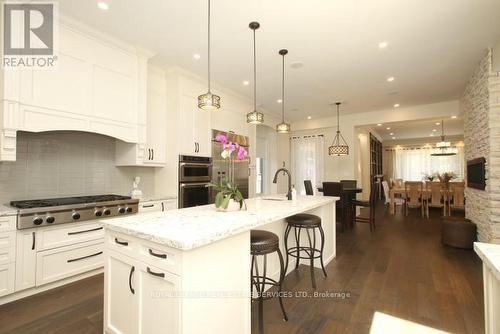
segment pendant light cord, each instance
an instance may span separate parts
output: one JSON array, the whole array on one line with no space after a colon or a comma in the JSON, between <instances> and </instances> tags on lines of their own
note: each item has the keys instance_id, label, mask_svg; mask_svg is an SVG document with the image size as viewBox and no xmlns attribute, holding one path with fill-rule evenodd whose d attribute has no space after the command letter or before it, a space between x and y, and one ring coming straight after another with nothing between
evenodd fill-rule
<instances>
[{"instance_id":1,"label":"pendant light cord","mask_svg":"<svg viewBox=\"0 0 500 334\"><path fill-rule=\"evenodd\" d=\"M254 111L258 110L256 108L256 29L253 29L253 47L254 65Z\"/></svg>"},{"instance_id":2,"label":"pendant light cord","mask_svg":"<svg viewBox=\"0 0 500 334\"><path fill-rule=\"evenodd\" d=\"M282 106L282 123L284 123L284 119L285 101L285 97L284 99L285 91L285 54L283 54L282 57L282 102L281 100Z\"/></svg>"},{"instance_id":3,"label":"pendant light cord","mask_svg":"<svg viewBox=\"0 0 500 334\"><path fill-rule=\"evenodd\" d=\"M210 50L211 38L210 34L211 22L211 2L212 1L208 0L208 54L207 58L208 64L208 71L207 69L208 75L208 91L210 94L211 90L211 80L210 61Z\"/></svg>"},{"instance_id":4,"label":"pendant light cord","mask_svg":"<svg viewBox=\"0 0 500 334\"><path fill-rule=\"evenodd\" d=\"M340 133L339 118L339 104L337 104L337 133Z\"/></svg>"}]
</instances>

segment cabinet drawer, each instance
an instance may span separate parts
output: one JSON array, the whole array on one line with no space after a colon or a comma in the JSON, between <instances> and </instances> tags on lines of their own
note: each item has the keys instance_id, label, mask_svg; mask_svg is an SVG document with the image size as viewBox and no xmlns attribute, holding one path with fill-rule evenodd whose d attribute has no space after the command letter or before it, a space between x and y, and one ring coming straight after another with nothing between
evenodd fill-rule
<instances>
[{"instance_id":1,"label":"cabinet drawer","mask_svg":"<svg viewBox=\"0 0 500 334\"><path fill-rule=\"evenodd\" d=\"M15 248L13 247L9 248L6 248L0 249L0 265L2 265L10 263L15 262Z\"/></svg>"},{"instance_id":2,"label":"cabinet drawer","mask_svg":"<svg viewBox=\"0 0 500 334\"><path fill-rule=\"evenodd\" d=\"M93 222L95 223L81 224L77 225L69 224L63 226L59 226L48 229L42 228L38 233L38 250L45 250L74 244L103 238L104 234L102 224L98 222Z\"/></svg>"},{"instance_id":3,"label":"cabinet drawer","mask_svg":"<svg viewBox=\"0 0 500 334\"><path fill-rule=\"evenodd\" d=\"M16 232L14 231L10 232L6 232L0 233L0 249L15 247L15 244Z\"/></svg>"},{"instance_id":4,"label":"cabinet drawer","mask_svg":"<svg viewBox=\"0 0 500 334\"><path fill-rule=\"evenodd\" d=\"M143 202L139 204L139 213L156 212L160 212L165 211L165 205L163 201L149 201L147 202Z\"/></svg>"},{"instance_id":5,"label":"cabinet drawer","mask_svg":"<svg viewBox=\"0 0 500 334\"><path fill-rule=\"evenodd\" d=\"M170 200L166 200L164 206L165 204L165 211L177 209L177 199L172 199Z\"/></svg>"},{"instance_id":6,"label":"cabinet drawer","mask_svg":"<svg viewBox=\"0 0 500 334\"><path fill-rule=\"evenodd\" d=\"M2 216L4 217L0 217L0 232L16 231L16 226L17 216Z\"/></svg>"},{"instance_id":7,"label":"cabinet drawer","mask_svg":"<svg viewBox=\"0 0 500 334\"><path fill-rule=\"evenodd\" d=\"M36 284L38 286L92 270L103 266L104 257L103 256L103 250L104 246L102 241L96 242L94 241L66 247L44 251L37 253Z\"/></svg>"},{"instance_id":8,"label":"cabinet drawer","mask_svg":"<svg viewBox=\"0 0 500 334\"><path fill-rule=\"evenodd\" d=\"M180 251L171 248L161 247L154 243L132 237L125 234L114 232L107 234L106 243L107 248L118 252L122 254L136 259L140 261L170 272L174 274L180 274L181 268L181 255Z\"/></svg>"},{"instance_id":9,"label":"cabinet drawer","mask_svg":"<svg viewBox=\"0 0 500 334\"><path fill-rule=\"evenodd\" d=\"M10 263L8 264L0 265L0 296L3 296L14 292L15 270L15 263Z\"/></svg>"}]
</instances>

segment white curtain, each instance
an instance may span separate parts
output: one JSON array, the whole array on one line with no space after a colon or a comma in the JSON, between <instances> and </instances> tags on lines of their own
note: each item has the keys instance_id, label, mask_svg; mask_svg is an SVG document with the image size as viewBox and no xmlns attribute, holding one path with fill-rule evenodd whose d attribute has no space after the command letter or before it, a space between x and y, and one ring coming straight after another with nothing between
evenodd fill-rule
<instances>
[{"instance_id":1,"label":"white curtain","mask_svg":"<svg viewBox=\"0 0 500 334\"><path fill-rule=\"evenodd\" d=\"M314 189L322 184L324 175L324 136L304 136L302 137L291 137L291 161L292 181L296 189L299 194L305 194L304 180L311 180Z\"/></svg>"},{"instance_id":2,"label":"white curtain","mask_svg":"<svg viewBox=\"0 0 500 334\"><path fill-rule=\"evenodd\" d=\"M393 161L393 171L396 178L400 178L406 181L420 181L428 174L450 172L454 172L457 176L457 180L463 180L464 176L464 167L465 163L464 156L464 151L463 147L457 147L458 151L458 154L453 156L431 156L433 148L426 148L396 149Z\"/></svg>"}]
</instances>

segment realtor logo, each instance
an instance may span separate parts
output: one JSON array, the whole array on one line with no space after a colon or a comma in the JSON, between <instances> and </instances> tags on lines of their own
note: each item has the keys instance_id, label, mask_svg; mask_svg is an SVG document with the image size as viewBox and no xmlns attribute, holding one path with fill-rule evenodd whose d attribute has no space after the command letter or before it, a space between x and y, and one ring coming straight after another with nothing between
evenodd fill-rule
<instances>
[{"instance_id":1,"label":"realtor logo","mask_svg":"<svg viewBox=\"0 0 500 334\"><path fill-rule=\"evenodd\" d=\"M3 68L53 68L58 57L54 54L56 37L56 3L40 3L36 2L24 3L3 3L3 20L4 24L3 29Z\"/></svg>"}]
</instances>

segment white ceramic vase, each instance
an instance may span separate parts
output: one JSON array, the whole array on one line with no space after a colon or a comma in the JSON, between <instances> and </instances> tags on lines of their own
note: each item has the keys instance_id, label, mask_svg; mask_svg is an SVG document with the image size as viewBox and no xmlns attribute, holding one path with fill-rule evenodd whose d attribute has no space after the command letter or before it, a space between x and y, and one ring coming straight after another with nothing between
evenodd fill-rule
<instances>
[{"instance_id":1,"label":"white ceramic vase","mask_svg":"<svg viewBox=\"0 0 500 334\"><path fill-rule=\"evenodd\" d=\"M224 208L220 207L216 209L219 211L226 212L230 212L239 211L240 209L240 205L238 202L231 198L229 201L228 206L227 208Z\"/></svg>"}]
</instances>

